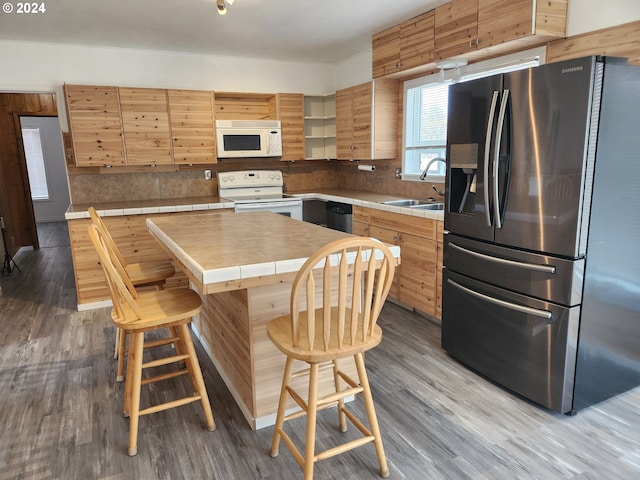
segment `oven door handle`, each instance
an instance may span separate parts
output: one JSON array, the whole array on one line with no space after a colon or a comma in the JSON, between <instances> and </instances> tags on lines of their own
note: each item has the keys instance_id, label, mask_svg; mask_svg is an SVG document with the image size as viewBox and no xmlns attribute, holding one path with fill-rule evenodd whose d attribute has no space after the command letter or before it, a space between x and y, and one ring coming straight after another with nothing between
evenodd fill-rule
<instances>
[{"instance_id":1,"label":"oven door handle","mask_svg":"<svg viewBox=\"0 0 640 480\"><path fill-rule=\"evenodd\" d=\"M461 285L450 279L446 281L454 287L459 289L474 297L512 310L546 319L551 321L552 313L546 310L541 310L521 305L516 304L495 298L476 291Z\"/></svg>"},{"instance_id":2,"label":"oven door handle","mask_svg":"<svg viewBox=\"0 0 640 480\"><path fill-rule=\"evenodd\" d=\"M294 207L296 208L301 207L301 202L298 200L292 200L290 201L268 202L240 203L235 203L235 211L239 212L242 211L262 211L266 210L270 208L279 208L277 209Z\"/></svg>"}]
</instances>

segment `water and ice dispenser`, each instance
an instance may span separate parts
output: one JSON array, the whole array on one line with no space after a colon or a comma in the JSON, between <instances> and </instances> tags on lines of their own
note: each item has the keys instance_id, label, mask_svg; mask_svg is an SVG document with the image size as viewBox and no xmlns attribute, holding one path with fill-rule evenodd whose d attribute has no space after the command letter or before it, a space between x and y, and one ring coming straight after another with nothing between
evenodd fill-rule
<instances>
[{"instance_id":1,"label":"water and ice dispenser","mask_svg":"<svg viewBox=\"0 0 640 480\"><path fill-rule=\"evenodd\" d=\"M472 144L451 144L449 154L450 175L449 184L449 211L459 213L473 213L475 202L477 175L481 172L478 172L478 154L479 150L477 142Z\"/></svg>"}]
</instances>

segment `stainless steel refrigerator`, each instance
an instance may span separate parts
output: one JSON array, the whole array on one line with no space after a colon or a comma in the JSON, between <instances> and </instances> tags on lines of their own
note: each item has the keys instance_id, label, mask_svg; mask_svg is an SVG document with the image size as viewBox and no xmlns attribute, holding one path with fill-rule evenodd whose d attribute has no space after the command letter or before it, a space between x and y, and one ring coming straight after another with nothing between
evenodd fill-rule
<instances>
[{"instance_id":1,"label":"stainless steel refrigerator","mask_svg":"<svg viewBox=\"0 0 640 480\"><path fill-rule=\"evenodd\" d=\"M550 409L568 414L640 385L640 67L627 65L625 60L603 57L586 57L452 85L449 92L443 292L442 345L449 354L472 369L512 391Z\"/></svg>"}]
</instances>

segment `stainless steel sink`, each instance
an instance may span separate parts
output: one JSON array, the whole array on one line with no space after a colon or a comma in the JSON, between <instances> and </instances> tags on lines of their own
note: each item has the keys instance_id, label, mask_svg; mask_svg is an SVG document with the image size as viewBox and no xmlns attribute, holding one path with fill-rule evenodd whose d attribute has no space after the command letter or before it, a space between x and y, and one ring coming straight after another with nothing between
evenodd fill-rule
<instances>
[{"instance_id":1,"label":"stainless steel sink","mask_svg":"<svg viewBox=\"0 0 640 480\"><path fill-rule=\"evenodd\" d=\"M399 199L397 200L392 200L381 202L383 204L410 208L414 209L433 210L444 210L444 204L426 200L406 199Z\"/></svg>"},{"instance_id":2,"label":"stainless steel sink","mask_svg":"<svg viewBox=\"0 0 640 480\"><path fill-rule=\"evenodd\" d=\"M410 208L423 210L444 210L444 203L427 203L429 204L424 204L414 205L410 206Z\"/></svg>"},{"instance_id":3,"label":"stainless steel sink","mask_svg":"<svg viewBox=\"0 0 640 480\"><path fill-rule=\"evenodd\" d=\"M424 205L429 205L434 203L432 202L422 200L408 199L399 199L397 200L392 200L381 202L382 203L388 205L398 206L403 207L412 207Z\"/></svg>"}]
</instances>

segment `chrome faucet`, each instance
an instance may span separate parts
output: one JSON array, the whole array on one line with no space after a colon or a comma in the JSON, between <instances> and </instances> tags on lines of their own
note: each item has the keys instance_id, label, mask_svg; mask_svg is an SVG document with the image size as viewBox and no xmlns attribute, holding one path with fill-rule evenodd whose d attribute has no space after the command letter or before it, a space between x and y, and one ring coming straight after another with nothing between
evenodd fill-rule
<instances>
[{"instance_id":1,"label":"chrome faucet","mask_svg":"<svg viewBox=\"0 0 640 480\"><path fill-rule=\"evenodd\" d=\"M430 160L422 172L419 177L420 180L424 181L427 175L427 173L431 165L436 162L439 161L445 164L446 167L446 160L440 157L437 157Z\"/></svg>"}]
</instances>

